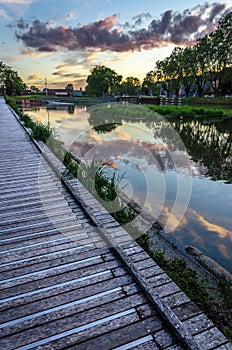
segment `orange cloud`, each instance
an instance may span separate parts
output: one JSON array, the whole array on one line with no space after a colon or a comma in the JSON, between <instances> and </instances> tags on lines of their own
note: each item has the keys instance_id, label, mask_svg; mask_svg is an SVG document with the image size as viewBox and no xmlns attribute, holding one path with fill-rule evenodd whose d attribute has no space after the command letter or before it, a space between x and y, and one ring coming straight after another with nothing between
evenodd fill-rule
<instances>
[{"instance_id":1,"label":"orange cloud","mask_svg":"<svg viewBox=\"0 0 232 350\"><path fill-rule=\"evenodd\" d=\"M231 255L228 249L228 247L223 244L219 244L217 245L218 249L223 257L227 259L231 259Z\"/></svg>"},{"instance_id":2,"label":"orange cloud","mask_svg":"<svg viewBox=\"0 0 232 350\"><path fill-rule=\"evenodd\" d=\"M223 227L215 224L213 224L207 221L203 216L197 215L196 215L199 221L207 230L208 231L217 232L220 238L224 238L228 236L230 236L232 240L232 232Z\"/></svg>"},{"instance_id":3,"label":"orange cloud","mask_svg":"<svg viewBox=\"0 0 232 350\"><path fill-rule=\"evenodd\" d=\"M42 77L38 74L37 73L33 74L32 74L28 76L28 80L32 80L39 79Z\"/></svg>"}]
</instances>

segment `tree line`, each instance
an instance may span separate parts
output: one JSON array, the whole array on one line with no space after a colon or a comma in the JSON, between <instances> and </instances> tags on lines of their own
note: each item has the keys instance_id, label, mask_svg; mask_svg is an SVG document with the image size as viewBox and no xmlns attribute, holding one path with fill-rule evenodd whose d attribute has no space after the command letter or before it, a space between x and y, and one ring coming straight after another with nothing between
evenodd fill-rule
<instances>
[{"instance_id":1,"label":"tree line","mask_svg":"<svg viewBox=\"0 0 232 350\"><path fill-rule=\"evenodd\" d=\"M117 74L114 70L104 66L96 66L90 70L90 74L87 78L86 92L91 95L103 96L107 94L123 94L134 95L138 94L159 95L162 90L166 90L167 96L175 95L178 96L181 88L183 88L187 97L193 93L201 98L207 86L212 89L215 96L219 96L221 94L232 93L232 24L232 11L223 18L219 20L218 25L215 31L197 40L195 45L187 47L175 47L170 56L161 61L157 61L154 70L147 73L142 83L135 77L128 77L123 81L122 76Z\"/></svg>"}]
</instances>

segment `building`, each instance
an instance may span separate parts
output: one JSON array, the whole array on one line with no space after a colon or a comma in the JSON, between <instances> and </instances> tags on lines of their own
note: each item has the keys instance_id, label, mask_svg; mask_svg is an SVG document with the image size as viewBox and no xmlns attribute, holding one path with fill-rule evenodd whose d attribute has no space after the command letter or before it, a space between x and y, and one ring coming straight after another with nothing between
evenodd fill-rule
<instances>
[{"instance_id":1,"label":"building","mask_svg":"<svg viewBox=\"0 0 232 350\"><path fill-rule=\"evenodd\" d=\"M80 90L61 89L52 89L44 88L43 91L46 95L53 95L61 97L71 97L69 96L77 97L81 97L82 95L82 91L81 87Z\"/></svg>"}]
</instances>

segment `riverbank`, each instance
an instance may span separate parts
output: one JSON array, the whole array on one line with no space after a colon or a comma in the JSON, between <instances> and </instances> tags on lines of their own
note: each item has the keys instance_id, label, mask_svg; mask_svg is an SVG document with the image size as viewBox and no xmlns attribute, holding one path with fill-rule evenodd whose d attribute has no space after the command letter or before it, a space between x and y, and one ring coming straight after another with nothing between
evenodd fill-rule
<instances>
[{"instance_id":1,"label":"riverbank","mask_svg":"<svg viewBox=\"0 0 232 350\"><path fill-rule=\"evenodd\" d=\"M178 100L175 101L175 105L172 106L171 102L172 102L171 98L168 99L168 106L164 105L160 106L160 104L150 104L153 106L161 107L163 110L165 107L176 107L181 108L185 106L192 107L203 107L205 111L204 112L206 115L208 107L209 109L208 114L210 114L211 108L216 108L224 111L226 110L232 116L232 98L221 97L219 98L196 98L198 97L191 98L187 98L185 97L181 99L181 106L178 105ZM72 103L75 105L83 105L88 106L101 103L112 102L116 102L118 97L112 97L108 96L103 98L97 97L96 98L84 96L80 97L59 97L51 95L48 96L44 95L32 94L30 95L26 95L16 96L15 98L19 100L25 99L29 101L38 101L38 103L44 102L45 103L51 102ZM146 105L149 105L149 101L153 99L159 101L161 100L158 98L149 97ZM145 102L147 97L144 97ZM189 107L189 112L191 109Z\"/></svg>"},{"instance_id":2,"label":"riverbank","mask_svg":"<svg viewBox=\"0 0 232 350\"><path fill-rule=\"evenodd\" d=\"M232 118L232 109L225 109L221 107L213 107L215 106L210 107L182 105L183 106L163 105L159 106L155 105L148 105L149 108L157 113L166 117L191 118L207 118L207 116L222 118L222 117L227 118Z\"/></svg>"},{"instance_id":3,"label":"riverbank","mask_svg":"<svg viewBox=\"0 0 232 350\"><path fill-rule=\"evenodd\" d=\"M184 105L195 106L214 107L221 107L227 109L231 109L232 103L232 97L217 97L219 98L211 97L204 97L200 98L194 97L187 98L187 97L182 99L182 104Z\"/></svg>"}]
</instances>

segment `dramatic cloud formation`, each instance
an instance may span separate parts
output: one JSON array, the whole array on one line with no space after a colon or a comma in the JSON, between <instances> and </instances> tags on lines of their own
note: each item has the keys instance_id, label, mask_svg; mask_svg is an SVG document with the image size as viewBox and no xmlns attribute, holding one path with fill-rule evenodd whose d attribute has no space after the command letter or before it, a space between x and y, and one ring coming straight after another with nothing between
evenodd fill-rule
<instances>
[{"instance_id":1,"label":"dramatic cloud formation","mask_svg":"<svg viewBox=\"0 0 232 350\"><path fill-rule=\"evenodd\" d=\"M32 48L39 52L56 52L61 49L65 49L69 51L83 50L89 48L104 51L124 52L144 49L148 50L156 47L160 47L172 43L178 45L187 45L194 42L197 38L214 29L216 25L216 19L224 15L228 12L226 4L218 3L211 4L206 3L203 5L199 5L191 10L185 10L182 14L174 12L170 10L162 14L160 19L153 19L146 28L139 28L145 18L147 20L152 17L148 13L139 15L134 18L135 23L131 25L128 22L123 25L116 24L118 19L116 15L95 22L87 25L79 26L75 28L60 26L53 28L48 24L36 19L28 29L28 23L22 20L18 21L17 25L20 32L16 33L16 37L23 42L25 46Z\"/></svg>"}]
</instances>

